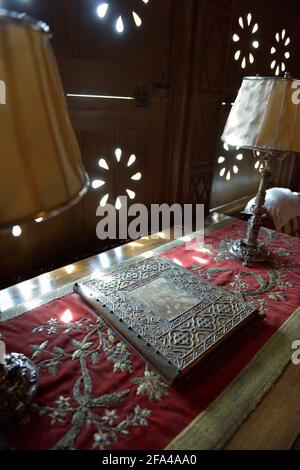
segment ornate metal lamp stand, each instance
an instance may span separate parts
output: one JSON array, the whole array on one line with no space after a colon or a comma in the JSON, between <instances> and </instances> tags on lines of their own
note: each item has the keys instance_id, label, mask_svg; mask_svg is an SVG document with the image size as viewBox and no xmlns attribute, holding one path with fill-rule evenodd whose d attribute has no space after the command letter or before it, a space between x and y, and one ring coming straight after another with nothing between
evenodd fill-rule
<instances>
[{"instance_id":1,"label":"ornate metal lamp stand","mask_svg":"<svg viewBox=\"0 0 300 470\"><path fill-rule=\"evenodd\" d=\"M261 179L259 189L253 206L251 210L252 216L248 224L248 229L247 238L244 240L234 240L229 242L226 247L226 250L230 255L243 261L245 267L251 263L265 262L269 256L268 250L264 245L260 243L258 238L259 234L259 231L263 224L263 217L266 213L264 206L267 191L271 176L271 160L275 157L280 157L284 159L285 155L269 152L260 156L260 171Z\"/></svg>"},{"instance_id":2,"label":"ornate metal lamp stand","mask_svg":"<svg viewBox=\"0 0 300 470\"><path fill-rule=\"evenodd\" d=\"M35 366L24 354L13 353L8 355L4 354L1 358L0 365L0 424L16 416L21 416L37 391L38 381L38 374ZM0 337L0 341L4 346L4 343Z\"/></svg>"}]
</instances>

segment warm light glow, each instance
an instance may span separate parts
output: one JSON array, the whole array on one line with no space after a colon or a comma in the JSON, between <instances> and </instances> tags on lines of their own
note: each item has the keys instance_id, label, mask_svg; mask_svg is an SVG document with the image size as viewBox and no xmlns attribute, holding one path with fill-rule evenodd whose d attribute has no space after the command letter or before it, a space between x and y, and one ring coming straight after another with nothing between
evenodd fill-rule
<instances>
[{"instance_id":1,"label":"warm light glow","mask_svg":"<svg viewBox=\"0 0 300 470\"><path fill-rule=\"evenodd\" d=\"M116 248L115 247L114 252L118 260L120 260L124 257L123 252L123 246L122 248L121 246Z\"/></svg>"},{"instance_id":2,"label":"warm light glow","mask_svg":"<svg viewBox=\"0 0 300 470\"><path fill-rule=\"evenodd\" d=\"M133 97L124 96L112 95L106 95L86 94L81 94L67 93L66 96L72 98L79 98L98 99L107 99L126 100L135 100L135 98Z\"/></svg>"},{"instance_id":3,"label":"warm light glow","mask_svg":"<svg viewBox=\"0 0 300 470\"><path fill-rule=\"evenodd\" d=\"M74 265L70 265L66 267L65 266L65 270L69 275L73 273L75 270L76 269Z\"/></svg>"},{"instance_id":4,"label":"warm light glow","mask_svg":"<svg viewBox=\"0 0 300 470\"><path fill-rule=\"evenodd\" d=\"M18 285L18 289L22 296L24 300L28 301L32 299L34 297L34 293L33 292L35 288L35 284L33 281L29 280Z\"/></svg>"},{"instance_id":5,"label":"warm light glow","mask_svg":"<svg viewBox=\"0 0 300 470\"><path fill-rule=\"evenodd\" d=\"M255 164L255 169L258 170L259 169L261 164L260 161L257 161Z\"/></svg>"},{"instance_id":6,"label":"warm light glow","mask_svg":"<svg viewBox=\"0 0 300 470\"><path fill-rule=\"evenodd\" d=\"M120 210L122 206L122 204L120 198L118 197L116 201L115 208L118 210Z\"/></svg>"},{"instance_id":7,"label":"warm light glow","mask_svg":"<svg viewBox=\"0 0 300 470\"><path fill-rule=\"evenodd\" d=\"M128 189L126 191L128 195L131 200L135 199L136 196L135 192Z\"/></svg>"},{"instance_id":8,"label":"warm light glow","mask_svg":"<svg viewBox=\"0 0 300 470\"><path fill-rule=\"evenodd\" d=\"M184 242L188 242L192 241L194 237L192 236L194 235L186 235L180 238L180 240Z\"/></svg>"},{"instance_id":9,"label":"warm light glow","mask_svg":"<svg viewBox=\"0 0 300 470\"><path fill-rule=\"evenodd\" d=\"M20 237L22 233L22 230L20 226L18 225L17 225L13 227L12 231L12 235L15 237Z\"/></svg>"},{"instance_id":10,"label":"warm light glow","mask_svg":"<svg viewBox=\"0 0 300 470\"><path fill-rule=\"evenodd\" d=\"M13 307L14 305L14 303L11 296L7 291L3 290L1 291L0 292L0 311L3 312Z\"/></svg>"},{"instance_id":11,"label":"warm light glow","mask_svg":"<svg viewBox=\"0 0 300 470\"><path fill-rule=\"evenodd\" d=\"M208 264L208 260L205 259L200 257L193 257L193 258L197 263L202 264Z\"/></svg>"},{"instance_id":12,"label":"warm light glow","mask_svg":"<svg viewBox=\"0 0 300 470\"><path fill-rule=\"evenodd\" d=\"M141 180L142 176L140 172L138 173L137 173L131 177L132 180L137 181Z\"/></svg>"},{"instance_id":13,"label":"warm light glow","mask_svg":"<svg viewBox=\"0 0 300 470\"><path fill-rule=\"evenodd\" d=\"M197 248L193 250L195 251L203 254L204 253L209 254L207 255L212 255L213 253L213 251L209 248L206 246L202 246L201 248L197 249Z\"/></svg>"},{"instance_id":14,"label":"warm light glow","mask_svg":"<svg viewBox=\"0 0 300 470\"><path fill-rule=\"evenodd\" d=\"M180 266L183 266L183 263L179 260L176 258L174 258L173 261L174 263Z\"/></svg>"},{"instance_id":15,"label":"warm light glow","mask_svg":"<svg viewBox=\"0 0 300 470\"><path fill-rule=\"evenodd\" d=\"M42 294L45 294L51 291L52 290L51 279L48 273L44 275L40 276L39 279L40 290Z\"/></svg>"},{"instance_id":16,"label":"warm light glow","mask_svg":"<svg viewBox=\"0 0 300 470\"><path fill-rule=\"evenodd\" d=\"M109 170L109 167L105 159L101 158L99 161L99 166L104 169L107 170Z\"/></svg>"},{"instance_id":17,"label":"warm light glow","mask_svg":"<svg viewBox=\"0 0 300 470\"><path fill-rule=\"evenodd\" d=\"M131 242L130 245L132 247L139 247L144 246L142 243L136 242Z\"/></svg>"},{"instance_id":18,"label":"warm light glow","mask_svg":"<svg viewBox=\"0 0 300 470\"><path fill-rule=\"evenodd\" d=\"M32 310L38 307L43 303L41 299L34 299L25 303L25 307L27 311Z\"/></svg>"},{"instance_id":19,"label":"warm light glow","mask_svg":"<svg viewBox=\"0 0 300 470\"><path fill-rule=\"evenodd\" d=\"M60 319L63 323L67 324L72 322L73 318L73 314L72 313L68 308L62 315Z\"/></svg>"},{"instance_id":20,"label":"warm light glow","mask_svg":"<svg viewBox=\"0 0 300 470\"><path fill-rule=\"evenodd\" d=\"M108 255L105 253L101 253L103 254L99 255L99 259L101 264L101 267L105 269L110 267L110 263L111 265Z\"/></svg>"},{"instance_id":21,"label":"warm light glow","mask_svg":"<svg viewBox=\"0 0 300 470\"><path fill-rule=\"evenodd\" d=\"M158 235L161 239L166 239L166 234L162 232L159 232Z\"/></svg>"},{"instance_id":22,"label":"warm light glow","mask_svg":"<svg viewBox=\"0 0 300 470\"><path fill-rule=\"evenodd\" d=\"M154 255L154 254L153 250L150 250L145 253L142 253L140 256L145 259L147 259Z\"/></svg>"},{"instance_id":23,"label":"warm light glow","mask_svg":"<svg viewBox=\"0 0 300 470\"><path fill-rule=\"evenodd\" d=\"M247 13L249 14L244 18L239 16L239 26L242 31L240 31L240 34L233 34L233 41L236 43L240 43L242 38L246 36L248 41L249 32L253 37L258 32L259 28L258 23L252 23L253 18L251 13ZM242 45L239 45L239 49L235 51L234 56L235 61L240 61L241 68L245 70L247 63L252 64L255 62L255 58L253 54L244 49L242 49ZM258 49L260 43L256 40L252 40L252 48Z\"/></svg>"},{"instance_id":24,"label":"warm light glow","mask_svg":"<svg viewBox=\"0 0 300 470\"><path fill-rule=\"evenodd\" d=\"M122 18L122 16L118 16L120 17L117 19L116 25L116 29L118 33L122 33L124 30L124 24Z\"/></svg>"},{"instance_id":25,"label":"warm light glow","mask_svg":"<svg viewBox=\"0 0 300 470\"><path fill-rule=\"evenodd\" d=\"M136 160L136 156L135 155L131 155L128 161L127 166L129 167L134 164Z\"/></svg>"},{"instance_id":26,"label":"warm light glow","mask_svg":"<svg viewBox=\"0 0 300 470\"><path fill-rule=\"evenodd\" d=\"M109 5L108 3L103 3L99 5L97 9L97 13L100 18L104 18L106 15Z\"/></svg>"},{"instance_id":27,"label":"warm light glow","mask_svg":"<svg viewBox=\"0 0 300 470\"><path fill-rule=\"evenodd\" d=\"M109 194L107 194L104 196L103 197L100 202L100 206L103 207L105 207L107 203L109 198Z\"/></svg>"},{"instance_id":28,"label":"warm light glow","mask_svg":"<svg viewBox=\"0 0 300 470\"><path fill-rule=\"evenodd\" d=\"M105 184L105 182L101 180L94 180L92 183L92 185L93 189L97 189L101 187Z\"/></svg>"},{"instance_id":29,"label":"warm light glow","mask_svg":"<svg viewBox=\"0 0 300 470\"><path fill-rule=\"evenodd\" d=\"M121 160L122 154L122 150L119 148L118 147L115 151L115 155L118 162L122 161Z\"/></svg>"},{"instance_id":30,"label":"warm light glow","mask_svg":"<svg viewBox=\"0 0 300 470\"><path fill-rule=\"evenodd\" d=\"M44 219L43 217L38 217L40 218L35 219L36 224L37 223L41 223Z\"/></svg>"},{"instance_id":31,"label":"warm light glow","mask_svg":"<svg viewBox=\"0 0 300 470\"><path fill-rule=\"evenodd\" d=\"M132 16L133 14L134 21L137 27L140 27L142 25L142 21L138 14L136 12L132 11Z\"/></svg>"}]
</instances>

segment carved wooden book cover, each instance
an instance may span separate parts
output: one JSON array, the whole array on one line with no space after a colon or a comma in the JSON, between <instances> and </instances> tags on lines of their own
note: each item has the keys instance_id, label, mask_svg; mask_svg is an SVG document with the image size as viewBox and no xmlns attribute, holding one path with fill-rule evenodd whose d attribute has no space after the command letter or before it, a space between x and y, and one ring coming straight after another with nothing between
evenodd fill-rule
<instances>
[{"instance_id":1,"label":"carved wooden book cover","mask_svg":"<svg viewBox=\"0 0 300 470\"><path fill-rule=\"evenodd\" d=\"M155 368L161 373L168 382L173 382L177 377L186 372L209 352L230 335L255 313L255 309L241 301L240 299L218 287L203 280L197 276L165 259L153 257L140 261L136 261L98 279L75 285L74 289Z\"/></svg>"}]
</instances>

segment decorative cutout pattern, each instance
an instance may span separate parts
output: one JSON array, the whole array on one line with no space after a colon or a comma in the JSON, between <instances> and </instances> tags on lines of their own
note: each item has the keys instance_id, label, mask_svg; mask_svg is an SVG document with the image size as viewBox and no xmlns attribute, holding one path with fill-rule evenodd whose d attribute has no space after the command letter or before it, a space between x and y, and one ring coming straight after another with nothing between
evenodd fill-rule
<instances>
[{"instance_id":1,"label":"decorative cutout pattern","mask_svg":"<svg viewBox=\"0 0 300 470\"><path fill-rule=\"evenodd\" d=\"M114 152L114 158L117 165L114 165L121 174L127 173L128 177L125 186L115 199L115 206L118 211L122 208L120 197L127 194L130 200L136 199L136 193L132 185L142 180L142 173L134 168L137 158L135 154L131 154L128 159L124 158L124 151L120 148L116 148ZM110 174L111 171L113 174L112 163L114 162L110 162L105 158L100 158L98 164L103 172L103 179L96 179L92 180L92 188L96 190L103 187L105 190L110 179L115 182L115 176ZM99 202L102 208L109 202L111 196L108 192L104 191L104 194Z\"/></svg>"},{"instance_id":2,"label":"decorative cutout pattern","mask_svg":"<svg viewBox=\"0 0 300 470\"><path fill-rule=\"evenodd\" d=\"M253 64L255 60L254 53L253 55L254 49L258 49L259 43L255 36L259 29L258 23L255 22L251 13L247 13L249 14L245 17L240 16L239 21L239 32L233 35L233 40L237 45L238 48L234 54L234 58L236 61L240 61L241 68L245 69L248 64Z\"/></svg>"},{"instance_id":3,"label":"decorative cutout pattern","mask_svg":"<svg viewBox=\"0 0 300 470\"><path fill-rule=\"evenodd\" d=\"M290 45L291 41L290 37L288 37L285 28L280 32L276 32L275 39L276 43L271 49L271 54L272 58L271 63L271 70L275 70L275 75L278 76L286 71L286 61L290 59L291 54L288 46Z\"/></svg>"},{"instance_id":4,"label":"decorative cutout pattern","mask_svg":"<svg viewBox=\"0 0 300 470\"><path fill-rule=\"evenodd\" d=\"M255 170L259 171L261 170L263 166L263 162L261 162L260 157L261 153L259 151L255 151L255 157L256 157L254 165Z\"/></svg>"},{"instance_id":5,"label":"decorative cutout pattern","mask_svg":"<svg viewBox=\"0 0 300 470\"><path fill-rule=\"evenodd\" d=\"M21 236L22 232L22 230L20 226L18 225L17 225L13 227L12 231L12 235L17 238Z\"/></svg>"},{"instance_id":6,"label":"decorative cutout pattern","mask_svg":"<svg viewBox=\"0 0 300 470\"><path fill-rule=\"evenodd\" d=\"M128 9L124 4L123 0L108 0L110 1L100 3L97 8L97 14L99 18L103 20L109 17L113 22L115 28L118 33L121 34L130 26L133 24L139 29L142 25L142 20L140 11L142 4L147 5L149 2L149 0L134 0L132 9Z\"/></svg>"},{"instance_id":7,"label":"decorative cutout pattern","mask_svg":"<svg viewBox=\"0 0 300 470\"><path fill-rule=\"evenodd\" d=\"M243 160L244 156L240 151L239 147L235 148L234 147L230 148L228 144L224 142L223 148L226 153L218 157L218 165L222 167L218 175L222 178L226 178L226 181L230 181L233 175L238 174L239 170L238 162ZM235 159L234 164L230 162L232 153L234 153L234 157ZM231 155L228 155L230 151Z\"/></svg>"}]
</instances>

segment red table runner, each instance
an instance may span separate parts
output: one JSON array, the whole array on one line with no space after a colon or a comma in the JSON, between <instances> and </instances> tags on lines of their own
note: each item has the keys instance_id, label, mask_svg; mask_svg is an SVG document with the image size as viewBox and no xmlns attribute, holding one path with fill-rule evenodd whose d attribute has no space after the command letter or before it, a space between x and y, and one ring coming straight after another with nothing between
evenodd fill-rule
<instances>
[{"instance_id":1,"label":"red table runner","mask_svg":"<svg viewBox=\"0 0 300 470\"><path fill-rule=\"evenodd\" d=\"M245 225L240 221L212 232L206 239L204 248L195 242L180 246L169 251L163 255L207 280L243 296L244 300L253 302L267 316L252 321L225 344L213 353L186 378L171 389L112 331L95 314L75 293L1 324L1 329L6 341L8 351L22 352L33 359L39 370L40 380L38 392L26 418L20 422L11 423L2 429L2 436L9 447L17 449L79 449L142 450L163 449L228 386L266 342L300 305L300 241L281 234L274 234L271 246L273 265L244 268L238 261L224 258L220 252L224 239L245 236Z\"/></svg>"}]
</instances>

